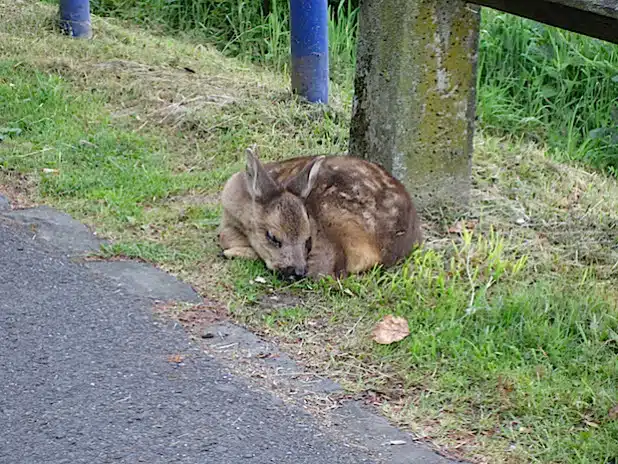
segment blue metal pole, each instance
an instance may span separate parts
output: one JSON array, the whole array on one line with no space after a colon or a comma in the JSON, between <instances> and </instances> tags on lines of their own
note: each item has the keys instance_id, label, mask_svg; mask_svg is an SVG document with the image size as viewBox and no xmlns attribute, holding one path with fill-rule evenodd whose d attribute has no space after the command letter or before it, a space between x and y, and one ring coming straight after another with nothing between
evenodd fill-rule
<instances>
[{"instance_id":1,"label":"blue metal pole","mask_svg":"<svg viewBox=\"0 0 618 464\"><path fill-rule=\"evenodd\" d=\"M90 17L90 9L89 0L60 0L60 26L64 33L76 38L86 38L88 39L92 37L92 31Z\"/></svg>"},{"instance_id":2,"label":"blue metal pole","mask_svg":"<svg viewBox=\"0 0 618 464\"><path fill-rule=\"evenodd\" d=\"M327 0L290 0L291 36L292 76L292 91L314 103L328 103L329 77Z\"/></svg>"}]
</instances>

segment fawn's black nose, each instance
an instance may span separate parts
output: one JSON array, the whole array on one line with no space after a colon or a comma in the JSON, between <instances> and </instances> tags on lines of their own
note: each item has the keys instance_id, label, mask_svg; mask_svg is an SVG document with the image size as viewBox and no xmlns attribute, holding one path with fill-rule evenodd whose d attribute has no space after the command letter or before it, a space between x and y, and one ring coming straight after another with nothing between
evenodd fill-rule
<instances>
[{"instance_id":1,"label":"fawn's black nose","mask_svg":"<svg viewBox=\"0 0 618 464\"><path fill-rule=\"evenodd\" d=\"M280 270L280 272L284 278L291 280L301 279L306 276L307 272L307 267L300 267L290 266Z\"/></svg>"}]
</instances>

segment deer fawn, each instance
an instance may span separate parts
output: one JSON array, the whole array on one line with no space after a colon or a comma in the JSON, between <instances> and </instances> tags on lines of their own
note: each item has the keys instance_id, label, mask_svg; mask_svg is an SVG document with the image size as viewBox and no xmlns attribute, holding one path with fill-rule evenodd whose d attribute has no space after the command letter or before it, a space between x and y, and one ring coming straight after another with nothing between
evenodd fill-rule
<instances>
[{"instance_id":1,"label":"deer fawn","mask_svg":"<svg viewBox=\"0 0 618 464\"><path fill-rule=\"evenodd\" d=\"M404 186L378 165L353 156L310 156L263 164L259 160L254 147L246 150L246 171L234 174L227 182L222 193L223 213L219 237L224 256L263 260L268 268L290 279L330 275L338 277L367 270L378 264L390 266L408 255L414 246L422 241L419 221L412 201Z\"/></svg>"}]
</instances>

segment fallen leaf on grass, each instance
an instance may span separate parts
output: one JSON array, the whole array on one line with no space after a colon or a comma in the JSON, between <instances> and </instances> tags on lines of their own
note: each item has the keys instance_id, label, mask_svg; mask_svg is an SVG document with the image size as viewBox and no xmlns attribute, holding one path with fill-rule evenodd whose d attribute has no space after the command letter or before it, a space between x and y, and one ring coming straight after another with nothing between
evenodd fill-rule
<instances>
[{"instance_id":1,"label":"fallen leaf on grass","mask_svg":"<svg viewBox=\"0 0 618 464\"><path fill-rule=\"evenodd\" d=\"M384 402L382 397L381 399L375 392L370 391L364 396L363 400L365 404L369 405L378 406L382 406L383 402Z\"/></svg>"},{"instance_id":2,"label":"fallen leaf on grass","mask_svg":"<svg viewBox=\"0 0 618 464\"><path fill-rule=\"evenodd\" d=\"M261 352L256 355L256 358L261 359L275 359L279 358L279 354L273 353L263 353Z\"/></svg>"},{"instance_id":3,"label":"fallen leaf on grass","mask_svg":"<svg viewBox=\"0 0 618 464\"><path fill-rule=\"evenodd\" d=\"M473 231L476 227L479 221L473 220L465 221L461 220L457 222L446 231L450 234L461 234L465 230L469 231Z\"/></svg>"},{"instance_id":4,"label":"fallen leaf on grass","mask_svg":"<svg viewBox=\"0 0 618 464\"><path fill-rule=\"evenodd\" d=\"M567 197L564 198L559 201L559 206L566 209L570 209L577 205L582 197L586 190L586 186L580 183L577 184L579 185L575 185L570 192Z\"/></svg>"},{"instance_id":5,"label":"fallen leaf on grass","mask_svg":"<svg viewBox=\"0 0 618 464\"><path fill-rule=\"evenodd\" d=\"M459 221L452 226L448 228L448 233L451 234L460 234L463 230L463 221Z\"/></svg>"},{"instance_id":6,"label":"fallen leaf on grass","mask_svg":"<svg viewBox=\"0 0 618 464\"><path fill-rule=\"evenodd\" d=\"M387 315L375 327L372 332L373 339L376 343L383 344L390 344L402 340L409 335L410 332L407 320L401 317L391 315Z\"/></svg>"}]
</instances>

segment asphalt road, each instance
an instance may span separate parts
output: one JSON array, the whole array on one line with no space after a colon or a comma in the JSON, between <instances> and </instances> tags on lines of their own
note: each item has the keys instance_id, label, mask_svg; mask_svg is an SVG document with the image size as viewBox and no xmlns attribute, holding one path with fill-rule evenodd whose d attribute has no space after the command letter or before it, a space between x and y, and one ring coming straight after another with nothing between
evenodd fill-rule
<instances>
[{"instance_id":1,"label":"asphalt road","mask_svg":"<svg viewBox=\"0 0 618 464\"><path fill-rule=\"evenodd\" d=\"M96 275L44 243L33 239L27 229L0 219L0 463L12 464L61 463L246 463L304 463L319 464L375 462L372 458L318 429L311 416L283 404L270 394L253 391L240 379L229 374L223 365L201 353L188 341L183 331L155 321L151 311L152 301L133 295L112 281ZM179 353L192 354L182 366L169 361L169 357Z\"/></svg>"}]
</instances>

